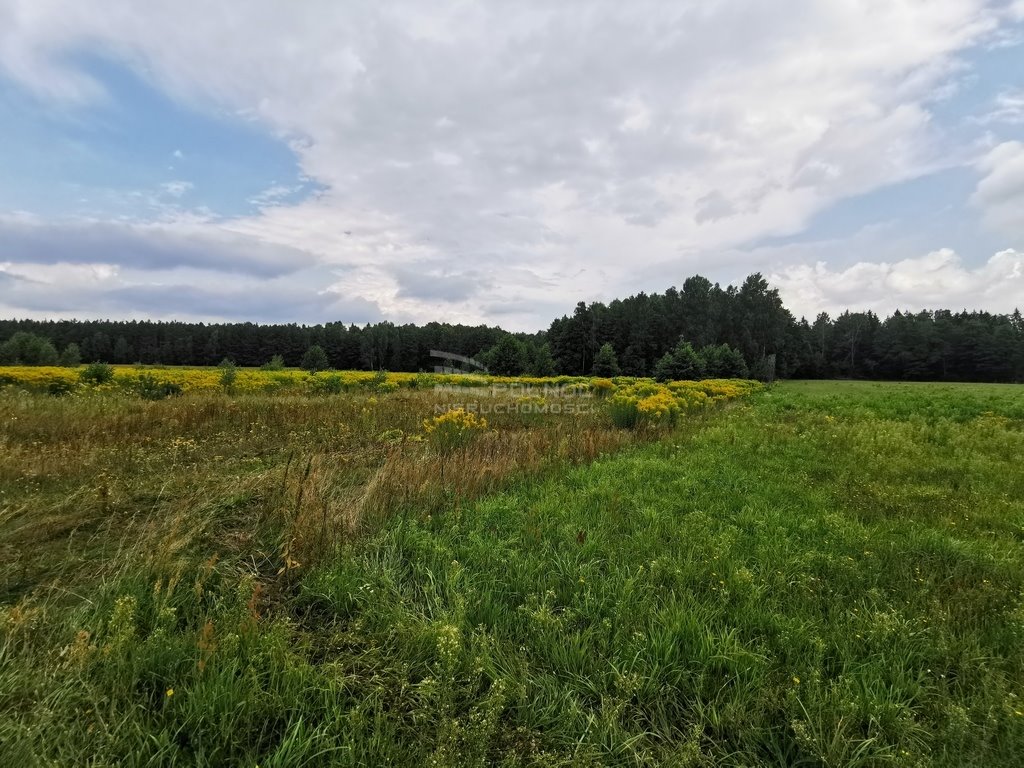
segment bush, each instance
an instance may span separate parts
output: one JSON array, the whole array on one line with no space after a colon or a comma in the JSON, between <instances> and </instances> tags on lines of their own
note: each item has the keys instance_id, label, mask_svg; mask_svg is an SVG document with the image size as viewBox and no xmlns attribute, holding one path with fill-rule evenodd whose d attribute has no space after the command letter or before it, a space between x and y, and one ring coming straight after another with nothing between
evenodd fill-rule
<instances>
[{"instance_id":1,"label":"bush","mask_svg":"<svg viewBox=\"0 0 1024 768\"><path fill-rule=\"evenodd\" d=\"M58 397L70 394L74 391L75 387L74 383L65 379L55 379L47 382L46 390L49 395Z\"/></svg>"},{"instance_id":2,"label":"bush","mask_svg":"<svg viewBox=\"0 0 1024 768\"><path fill-rule=\"evenodd\" d=\"M382 369L375 372L369 383L369 388L380 393L389 393L398 389L397 383L388 381L388 372Z\"/></svg>"},{"instance_id":3,"label":"bush","mask_svg":"<svg viewBox=\"0 0 1024 768\"><path fill-rule=\"evenodd\" d=\"M174 382L164 380L160 380L149 374L144 374L139 376L134 385L135 392L143 399L155 401L181 395L183 390L181 386Z\"/></svg>"},{"instance_id":4,"label":"bush","mask_svg":"<svg viewBox=\"0 0 1024 768\"><path fill-rule=\"evenodd\" d=\"M79 374L81 382L95 386L108 383L112 381L114 377L114 370L112 366L106 363L98 362L88 364Z\"/></svg>"},{"instance_id":5,"label":"bush","mask_svg":"<svg viewBox=\"0 0 1024 768\"><path fill-rule=\"evenodd\" d=\"M700 354L706 365L706 375L713 378L732 379L745 379L749 377L748 367L741 353L727 344L716 345L709 345L701 349Z\"/></svg>"},{"instance_id":6,"label":"bush","mask_svg":"<svg viewBox=\"0 0 1024 768\"><path fill-rule=\"evenodd\" d=\"M285 365L283 357L280 355L274 355L271 360L261 366L262 370L269 371L281 371L285 369Z\"/></svg>"},{"instance_id":7,"label":"bush","mask_svg":"<svg viewBox=\"0 0 1024 768\"><path fill-rule=\"evenodd\" d=\"M344 379L338 374L331 374L322 376L314 376L311 381L311 389L314 393L325 395L340 394L347 388Z\"/></svg>"},{"instance_id":8,"label":"bush","mask_svg":"<svg viewBox=\"0 0 1024 768\"><path fill-rule=\"evenodd\" d=\"M704 377L705 371L705 365L703 360L689 342L680 342L675 348L660 359L656 365L653 377L660 382L683 380L698 380Z\"/></svg>"},{"instance_id":9,"label":"bush","mask_svg":"<svg viewBox=\"0 0 1024 768\"><path fill-rule=\"evenodd\" d=\"M233 360L225 358L220 364L221 373L219 382L222 389L227 392L232 392L237 378L237 367Z\"/></svg>"}]
</instances>

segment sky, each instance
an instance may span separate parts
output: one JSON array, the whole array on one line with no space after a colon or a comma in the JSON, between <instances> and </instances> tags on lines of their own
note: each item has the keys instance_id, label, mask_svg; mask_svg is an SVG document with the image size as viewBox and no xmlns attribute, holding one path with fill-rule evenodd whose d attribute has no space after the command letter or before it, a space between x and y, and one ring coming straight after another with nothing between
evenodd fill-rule
<instances>
[{"instance_id":1,"label":"sky","mask_svg":"<svg viewBox=\"0 0 1024 768\"><path fill-rule=\"evenodd\" d=\"M141 3L128 0L0 0L0 317L154 319L275 322L477 322L532 332L584 302L664 290L700 273L725 286L761 271L797 317L845 310L1024 309L1024 0L679 0L516 1L336 0Z\"/></svg>"}]
</instances>

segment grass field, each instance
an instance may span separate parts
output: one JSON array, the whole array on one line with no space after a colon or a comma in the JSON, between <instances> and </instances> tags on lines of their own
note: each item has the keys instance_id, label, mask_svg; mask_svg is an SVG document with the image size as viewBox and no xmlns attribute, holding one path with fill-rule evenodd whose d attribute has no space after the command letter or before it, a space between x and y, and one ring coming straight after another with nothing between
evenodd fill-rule
<instances>
[{"instance_id":1,"label":"grass field","mask_svg":"<svg viewBox=\"0 0 1024 768\"><path fill-rule=\"evenodd\" d=\"M0 393L0 543L4 554L0 654L0 765L324 765L1019 765L1024 736L1024 386L787 382L712 409L660 392L643 395L634 429L611 392L573 415L488 414L488 426L431 426L438 395L415 389L321 397L199 392L154 403L104 391L57 398L11 390Z\"/></svg>"}]
</instances>

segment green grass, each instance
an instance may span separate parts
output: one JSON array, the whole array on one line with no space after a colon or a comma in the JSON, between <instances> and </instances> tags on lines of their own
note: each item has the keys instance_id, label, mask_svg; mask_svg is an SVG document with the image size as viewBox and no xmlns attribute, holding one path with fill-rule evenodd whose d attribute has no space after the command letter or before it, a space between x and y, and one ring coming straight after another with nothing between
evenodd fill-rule
<instances>
[{"instance_id":1,"label":"green grass","mask_svg":"<svg viewBox=\"0 0 1024 768\"><path fill-rule=\"evenodd\" d=\"M313 568L275 573L237 557L210 558L221 530L234 530L256 500L242 491L223 493L203 515L219 524L182 554L121 563L78 597L26 599L8 609L0 655L0 764L303 765L1018 765L1024 744L1024 388L1008 386L792 382L688 424L664 439L522 480L482 499L426 510L407 505L367 534L346 540Z\"/></svg>"}]
</instances>

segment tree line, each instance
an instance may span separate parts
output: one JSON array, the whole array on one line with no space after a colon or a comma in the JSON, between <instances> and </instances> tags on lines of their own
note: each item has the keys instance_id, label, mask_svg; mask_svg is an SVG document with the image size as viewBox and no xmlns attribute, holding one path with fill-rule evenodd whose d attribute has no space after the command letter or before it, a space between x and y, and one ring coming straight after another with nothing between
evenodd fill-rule
<instances>
[{"instance_id":1,"label":"tree line","mask_svg":"<svg viewBox=\"0 0 1024 768\"><path fill-rule=\"evenodd\" d=\"M132 321L0 320L0 364L77 364L82 361L121 364L216 365L227 359L240 366L280 365L324 368L405 371L433 370L432 349L473 357L496 374L654 376L658 378L695 378L724 375L796 378L855 378L1001 382L1024 381L1024 322L1018 309L1009 315L950 310L899 312L883 319L871 312L845 312L834 318L822 313L812 320L794 318L761 274L752 274L739 286L723 287L697 275L662 293L643 293L610 302L578 303L572 314L555 319L545 332L510 334L497 327L429 323L422 326L384 322L359 326L339 322L320 325Z\"/></svg>"}]
</instances>

